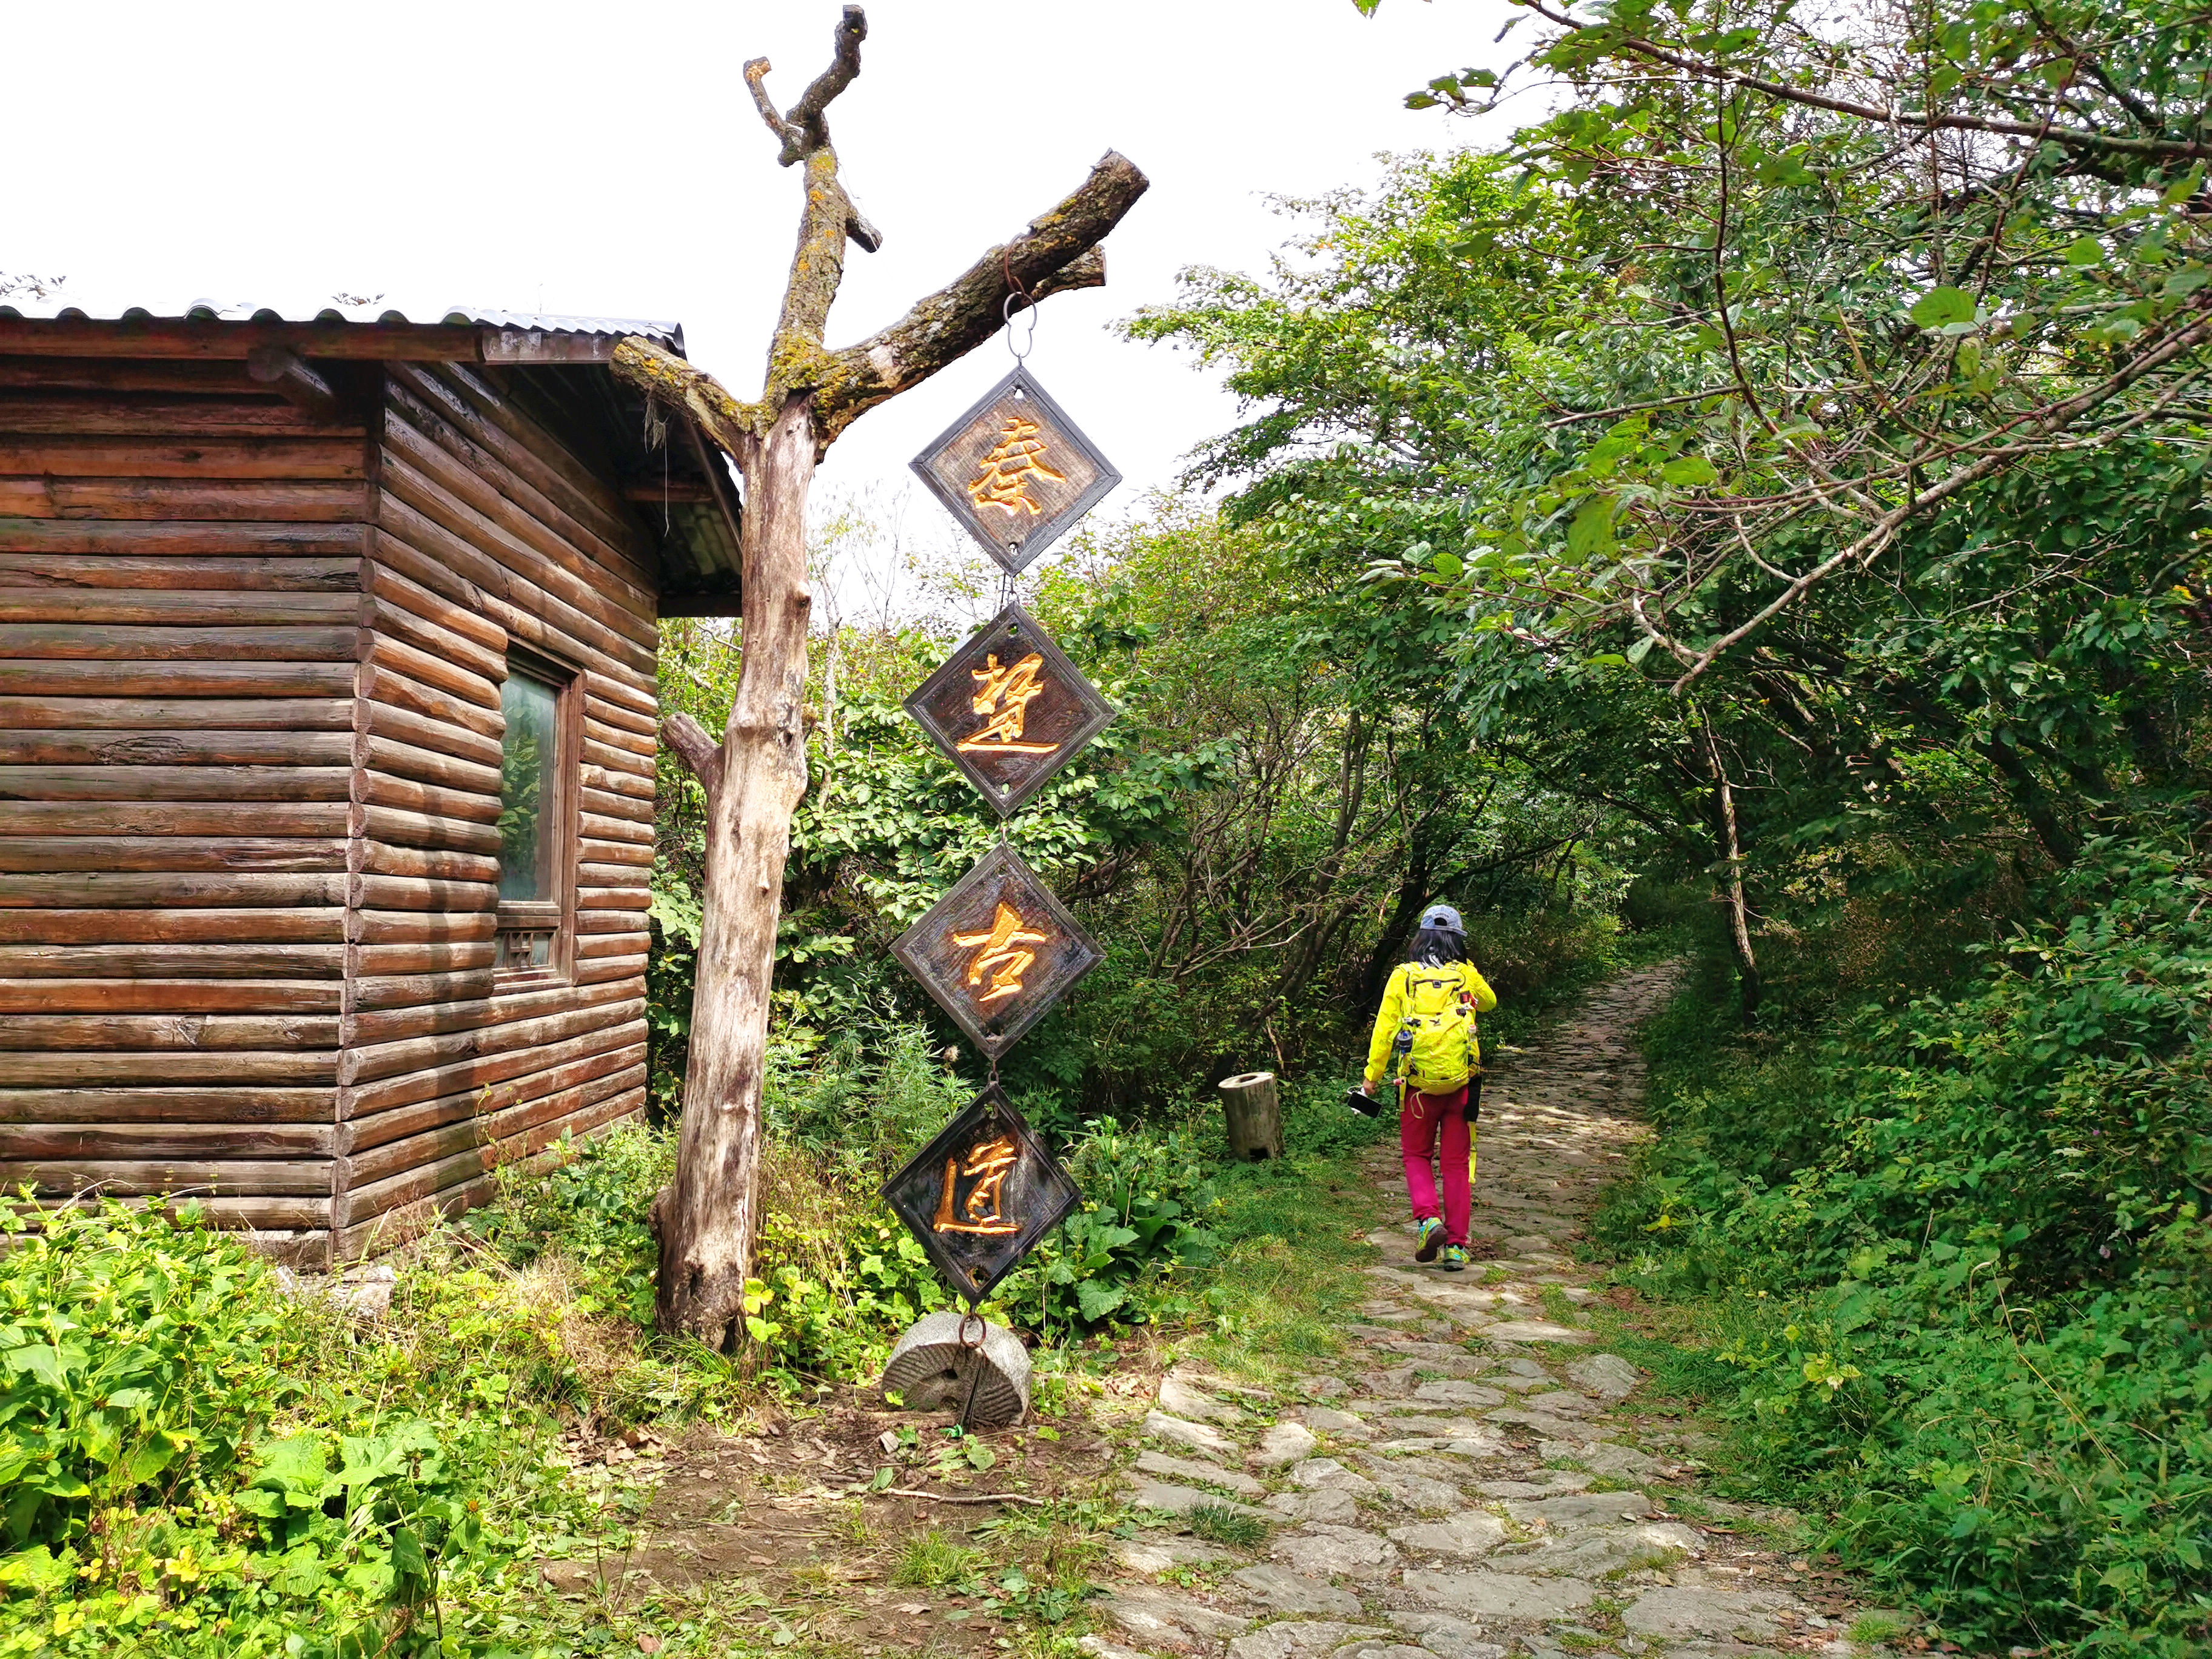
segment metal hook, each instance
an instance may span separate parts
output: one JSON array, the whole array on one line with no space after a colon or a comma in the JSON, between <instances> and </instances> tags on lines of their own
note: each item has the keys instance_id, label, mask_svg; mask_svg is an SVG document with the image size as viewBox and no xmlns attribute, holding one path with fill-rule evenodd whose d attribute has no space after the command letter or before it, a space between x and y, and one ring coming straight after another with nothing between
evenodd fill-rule
<instances>
[{"instance_id":1,"label":"metal hook","mask_svg":"<svg viewBox=\"0 0 2212 1659\"><path fill-rule=\"evenodd\" d=\"M1037 313L1036 307L1025 293L1017 290L1008 294L1002 303L1002 321L1005 326L1008 349L1018 366L1023 365L1034 346ZM1015 345L1014 307L1016 300L1022 301L1027 326L1020 347Z\"/></svg>"}]
</instances>

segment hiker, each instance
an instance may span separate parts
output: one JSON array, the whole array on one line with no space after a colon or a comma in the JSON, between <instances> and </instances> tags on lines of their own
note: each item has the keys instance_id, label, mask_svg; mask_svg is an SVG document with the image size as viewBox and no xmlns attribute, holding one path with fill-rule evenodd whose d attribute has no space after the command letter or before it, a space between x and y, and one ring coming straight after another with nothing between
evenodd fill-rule
<instances>
[{"instance_id":1,"label":"hiker","mask_svg":"<svg viewBox=\"0 0 2212 1659\"><path fill-rule=\"evenodd\" d=\"M1473 1126L1480 1113L1480 1079L1476 1015L1497 1007L1495 994L1468 960L1463 923L1455 908L1436 903L1424 912L1412 945L1411 960L1393 969L1378 1012L1360 1091L1371 1098L1394 1057L1400 1094L1401 1151L1411 1206L1419 1226L1415 1260L1426 1264L1442 1255L1445 1272L1464 1270L1472 1206ZM1443 1209L1440 1218L1432 1163L1441 1141Z\"/></svg>"}]
</instances>

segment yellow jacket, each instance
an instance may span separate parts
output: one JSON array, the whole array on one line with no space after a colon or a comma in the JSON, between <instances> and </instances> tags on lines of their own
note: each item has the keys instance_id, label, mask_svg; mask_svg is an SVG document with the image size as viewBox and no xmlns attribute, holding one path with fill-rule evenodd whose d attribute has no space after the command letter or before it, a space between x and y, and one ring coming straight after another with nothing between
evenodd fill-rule
<instances>
[{"instance_id":1,"label":"yellow jacket","mask_svg":"<svg viewBox=\"0 0 2212 1659\"><path fill-rule=\"evenodd\" d=\"M1434 966L1406 963L1395 969L1388 983L1375 1024L1364 1074L1365 1085L1370 1090L1384 1079L1394 1042L1409 1009L1409 980L1416 974L1427 982L1456 975L1458 990L1466 991L1478 1012L1488 1012L1498 1006L1496 994L1472 964L1465 962ZM1471 1027L1468 1035L1468 1059L1470 1064L1480 1063L1480 1048ZM1464 1079L1432 1079L1441 1087L1457 1088ZM1415 1088L1423 1088L1425 1080L1417 1074L1413 1079Z\"/></svg>"}]
</instances>

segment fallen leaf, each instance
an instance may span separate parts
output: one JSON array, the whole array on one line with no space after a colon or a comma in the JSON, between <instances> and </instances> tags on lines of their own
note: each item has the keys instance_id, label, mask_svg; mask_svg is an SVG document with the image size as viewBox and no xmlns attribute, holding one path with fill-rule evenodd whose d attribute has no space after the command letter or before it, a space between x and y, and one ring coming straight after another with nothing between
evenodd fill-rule
<instances>
[{"instance_id":1,"label":"fallen leaf","mask_svg":"<svg viewBox=\"0 0 2212 1659\"><path fill-rule=\"evenodd\" d=\"M896 1604L895 1610L902 1613L911 1615L925 1613L930 1610L928 1604L918 1602Z\"/></svg>"}]
</instances>

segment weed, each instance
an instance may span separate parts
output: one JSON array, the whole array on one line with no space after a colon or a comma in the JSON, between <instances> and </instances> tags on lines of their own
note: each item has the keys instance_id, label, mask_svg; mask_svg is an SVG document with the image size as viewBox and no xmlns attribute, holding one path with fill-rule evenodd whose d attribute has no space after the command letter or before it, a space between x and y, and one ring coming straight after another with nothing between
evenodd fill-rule
<instances>
[{"instance_id":1,"label":"weed","mask_svg":"<svg viewBox=\"0 0 2212 1659\"><path fill-rule=\"evenodd\" d=\"M925 1588L943 1588L972 1579L987 1558L981 1551L959 1544L940 1528L933 1528L908 1536L893 1574L894 1583Z\"/></svg>"},{"instance_id":2,"label":"weed","mask_svg":"<svg viewBox=\"0 0 2212 1659\"><path fill-rule=\"evenodd\" d=\"M1255 1547L1265 1541L1270 1533L1267 1522L1240 1509L1220 1504L1203 1504L1194 1506L1186 1516L1190 1531L1198 1537L1213 1542L1244 1548Z\"/></svg>"}]
</instances>

